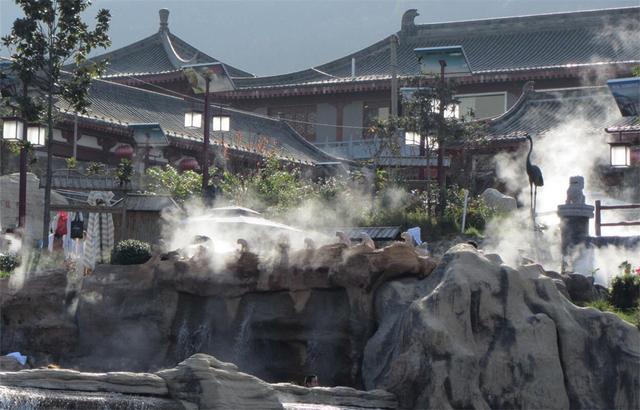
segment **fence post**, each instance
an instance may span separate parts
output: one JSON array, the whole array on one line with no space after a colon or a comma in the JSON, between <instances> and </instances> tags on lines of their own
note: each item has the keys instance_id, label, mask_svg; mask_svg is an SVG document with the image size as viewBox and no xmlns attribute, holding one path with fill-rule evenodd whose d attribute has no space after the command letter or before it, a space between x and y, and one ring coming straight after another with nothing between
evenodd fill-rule
<instances>
[{"instance_id":1,"label":"fence post","mask_svg":"<svg viewBox=\"0 0 640 410\"><path fill-rule=\"evenodd\" d=\"M464 197L463 210L461 226L461 234L464 234L465 229L467 212L468 198L469 191L468 190L464 190Z\"/></svg>"},{"instance_id":2,"label":"fence post","mask_svg":"<svg viewBox=\"0 0 640 410\"><path fill-rule=\"evenodd\" d=\"M601 237L601 201L596 199L595 204L595 233L597 237Z\"/></svg>"}]
</instances>

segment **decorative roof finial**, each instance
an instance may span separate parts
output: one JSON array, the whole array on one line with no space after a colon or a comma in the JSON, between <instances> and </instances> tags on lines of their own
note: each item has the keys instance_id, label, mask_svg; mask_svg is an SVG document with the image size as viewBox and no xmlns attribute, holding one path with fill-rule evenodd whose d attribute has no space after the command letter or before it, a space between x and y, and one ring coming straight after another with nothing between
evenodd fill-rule
<instances>
[{"instance_id":1,"label":"decorative roof finial","mask_svg":"<svg viewBox=\"0 0 640 410\"><path fill-rule=\"evenodd\" d=\"M414 21L415 17L419 16L417 9L409 9L403 14L401 26L401 32L410 34L415 32L416 26Z\"/></svg>"},{"instance_id":2,"label":"decorative roof finial","mask_svg":"<svg viewBox=\"0 0 640 410\"><path fill-rule=\"evenodd\" d=\"M168 31L168 23L169 13L170 13L169 9L163 8L159 10L160 24L159 32L160 31Z\"/></svg>"}]
</instances>

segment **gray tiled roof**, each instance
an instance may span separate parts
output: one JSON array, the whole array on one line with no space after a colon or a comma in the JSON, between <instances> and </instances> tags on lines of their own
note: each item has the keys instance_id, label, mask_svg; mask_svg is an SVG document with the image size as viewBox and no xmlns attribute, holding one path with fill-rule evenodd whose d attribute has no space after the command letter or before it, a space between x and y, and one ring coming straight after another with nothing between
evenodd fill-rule
<instances>
[{"instance_id":1,"label":"gray tiled roof","mask_svg":"<svg viewBox=\"0 0 640 410\"><path fill-rule=\"evenodd\" d=\"M339 231L343 232L348 237L353 240L359 240L361 237L361 233L367 233L373 240L388 241L398 239L401 232L401 226L382 226L380 227L340 227L327 230L327 234L332 235Z\"/></svg>"},{"instance_id":2,"label":"gray tiled roof","mask_svg":"<svg viewBox=\"0 0 640 410\"><path fill-rule=\"evenodd\" d=\"M116 50L89 59L95 61L108 60L108 65L104 77L114 77L165 73L179 71L182 65L189 64L211 63L219 61L193 47L183 40L167 31L168 38L179 59L171 58L167 49L163 44L164 32L160 31L148 37ZM224 63L230 76L235 77L252 77L254 75ZM178 59L190 60L195 57L193 61L183 63Z\"/></svg>"},{"instance_id":3,"label":"gray tiled roof","mask_svg":"<svg viewBox=\"0 0 640 410\"><path fill-rule=\"evenodd\" d=\"M191 104L183 99L103 80L94 80L90 88L89 97L91 104L89 115L91 119L120 126L138 123L158 123L169 137L174 141L202 141L202 129L190 129L184 127L184 113L193 108ZM298 134L285 121L243 111L226 108L214 108L214 114L223 114L231 117L231 130L225 133L225 143L232 149L251 152L258 146L264 146L264 150L258 149L258 153L270 152L283 158L288 158L296 161L313 163L339 160L313 145ZM211 144L221 144L220 133L211 132ZM60 103L59 108L64 111L67 107Z\"/></svg>"},{"instance_id":4,"label":"gray tiled roof","mask_svg":"<svg viewBox=\"0 0 640 410\"><path fill-rule=\"evenodd\" d=\"M433 24L415 25L412 33L401 30L397 33L400 41L398 48L398 76L412 76L419 73L418 61L413 50L420 47L431 47L462 44L474 74L482 74L556 68L615 63L640 62L640 37L638 31L640 16L640 7L625 8L528 16ZM310 69L274 76L240 79L234 80L238 89L244 89L318 83L331 83L347 81L360 81L370 78L390 78L389 37L364 49L331 62ZM351 78L351 58L356 60L356 78Z\"/></svg>"},{"instance_id":5,"label":"gray tiled roof","mask_svg":"<svg viewBox=\"0 0 640 410\"><path fill-rule=\"evenodd\" d=\"M131 194L131 193L124 197L125 205L126 209L132 211L161 211L167 208L172 208L177 209L179 207L172 197L167 195L137 194Z\"/></svg>"},{"instance_id":6,"label":"gray tiled roof","mask_svg":"<svg viewBox=\"0 0 640 410\"><path fill-rule=\"evenodd\" d=\"M640 132L640 116L626 116L628 117L623 117L619 120L609 125L606 129L607 132Z\"/></svg>"},{"instance_id":7,"label":"gray tiled roof","mask_svg":"<svg viewBox=\"0 0 640 410\"><path fill-rule=\"evenodd\" d=\"M550 132L563 124L567 124L572 120L580 121L580 126L584 125L596 131L602 131L610 123L621 117L614 100L607 86L595 86L541 91L529 90L525 91L519 100L506 113L487 122L487 136L490 141L523 139L526 135L535 136L541 136Z\"/></svg>"},{"instance_id":8,"label":"gray tiled roof","mask_svg":"<svg viewBox=\"0 0 640 410\"><path fill-rule=\"evenodd\" d=\"M75 170L63 169L52 171L52 188L55 189L81 191L93 191L91 190L102 191L134 190L139 188L135 180L124 186L120 185L115 175L88 175ZM44 179L40 179L40 184L43 188L45 183Z\"/></svg>"}]
</instances>

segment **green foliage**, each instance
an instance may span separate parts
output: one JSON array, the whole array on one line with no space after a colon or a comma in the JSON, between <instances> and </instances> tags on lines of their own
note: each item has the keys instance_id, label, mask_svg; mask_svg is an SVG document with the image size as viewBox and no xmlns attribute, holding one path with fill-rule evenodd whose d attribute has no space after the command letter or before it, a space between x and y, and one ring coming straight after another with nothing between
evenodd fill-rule
<instances>
[{"instance_id":1,"label":"green foliage","mask_svg":"<svg viewBox=\"0 0 640 410\"><path fill-rule=\"evenodd\" d=\"M632 75L635 77L640 77L640 66L637 66L632 69Z\"/></svg>"},{"instance_id":2,"label":"green foliage","mask_svg":"<svg viewBox=\"0 0 640 410\"><path fill-rule=\"evenodd\" d=\"M113 248L111 255L111 264L116 265L124 265L141 264L147 262L151 257L151 248L149 244L145 242L132 239L121 241Z\"/></svg>"},{"instance_id":3,"label":"green foliage","mask_svg":"<svg viewBox=\"0 0 640 410\"><path fill-rule=\"evenodd\" d=\"M638 306L640 301L640 276L634 272L632 266L628 261L624 261L619 267L623 271L621 275L616 276L611 280L610 299L610 303L615 307L623 310L632 309Z\"/></svg>"},{"instance_id":4,"label":"green foliage","mask_svg":"<svg viewBox=\"0 0 640 410\"><path fill-rule=\"evenodd\" d=\"M603 312L610 312L615 314L621 319L630 323L634 324L640 328L640 309L628 309L626 310L617 308L608 301L604 299L600 299L589 303L585 306L594 308Z\"/></svg>"},{"instance_id":5,"label":"green foliage","mask_svg":"<svg viewBox=\"0 0 640 410\"><path fill-rule=\"evenodd\" d=\"M193 196L201 193L202 187L202 175L196 172L190 170L182 172L178 172L178 170L170 165L162 167L151 167L146 170L147 182L147 189L152 192L166 193L170 195L178 201L183 201Z\"/></svg>"},{"instance_id":6,"label":"green foliage","mask_svg":"<svg viewBox=\"0 0 640 410\"><path fill-rule=\"evenodd\" d=\"M76 169L77 167L77 159L74 157L70 157L65 160L67 168L70 169Z\"/></svg>"},{"instance_id":7,"label":"green foliage","mask_svg":"<svg viewBox=\"0 0 640 410\"><path fill-rule=\"evenodd\" d=\"M86 174L89 175L99 175L104 173L105 172L105 168L104 164L97 162L90 162L87 167L86 170Z\"/></svg>"},{"instance_id":8,"label":"green foliage","mask_svg":"<svg viewBox=\"0 0 640 410\"><path fill-rule=\"evenodd\" d=\"M10 254L0 254L0 278L7 277L20 265L20 259L17 255L9 253Z\"/></svg>"},{"instance_id":9,"label":"green foliage","mask_svg":"<svg viewBox=\"0 0 640 410\"><path fill-rule=\"evenodd\" d=\"M464 233L466 236L477 237L475 238L480 238L483 236L481 232L481 231L474 227L470 227L466 229Z\"/></svg>"},{"instance_id":10,"label":"green foliage","mask_svg":"<svg viewBox=\"0 0 640 410\"><path fill-rule=\"evenodd\" d=\"M259 169L258 173L251 181L251 187L255 193L257 198L265 207L270 208L277 212L290 208L300 203L304 197L305 191L304 183L301 180L298 168L289 169L285 169L277 158L271 156L265 160L264 166Z\"/></svg>"},{"instance_id":11,"label":"green foliage","mask_svg":"<svg viewBox=\"0 0 640 410\"><path fill-rule=\"evenodd\" d=\"M133 165L131 160L126 158L122 158L120 162L116 171L116 175L118 179L120 186L123 186L129 183L133 174Z\"/></svg>"},{"instance_id":12,"label":"green foliage","mask_svg":"<svg viewBox=\"0 0 640 410\"><path fill-rule=\"evenodd\" d=\"M20 155L21 145L19 142L13 141L9 141L11 142L6 142L8 151L12 154L15 155Z\"/></svg>"},{"instance_id":13,"label":"green foliage","mask_svg":"<svg viewBox=\"0 0 640 410\"><path fill-rule=\"evenodd\" d=\"M88 96L88 88L91 78L100 74L104 68L104 63L87 63L88 54L97 47L107 48L111 43L107 33L111 15L107 9L100 9L95 18L95 26L92 31L87 24L82 21L82 15L92 2L88 0L55 0L51 1L31 0L16 0L24 15L14 21L10 33L2 38L2 44L12 51L12 68L23 82L31 84L38 77L44 77L47 90L61 95L69 104L73 111L85 113L89 105ZM62 75L62 68L69 63L75 63L76 67L71 69L73 75ZM22 109L27 105L26 101L21 103Z\"/></svg>"},{"instance_id":14,"label":"green foliage","mask_svg":"<svg viewBox=\"0 0 640 410\"><path fill-rule=\"evenodd\" d=\"M495 211L491 208L487 206L483 199L479 196L473 197L469 196L467 204L467 214L465 222L465 228L474 228L479 231L483 231L489 219L495 215ZM464 207L464 194L465 190L454 186L448 189L448 199L445 211L445 216L459 224L461 224Z\"/></svg>"}]
</instances>

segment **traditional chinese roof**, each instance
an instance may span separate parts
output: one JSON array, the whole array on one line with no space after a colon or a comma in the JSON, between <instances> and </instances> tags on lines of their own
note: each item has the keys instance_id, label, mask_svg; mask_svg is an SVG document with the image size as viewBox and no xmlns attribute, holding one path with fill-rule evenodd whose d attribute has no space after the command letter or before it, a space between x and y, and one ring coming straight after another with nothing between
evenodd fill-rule
<instances>
[{"instance_id":1,"label":"traditional chinese roof","mask_svg":"<svg viewBox=\"0 0 640 410\"><path fill-rule=\"evenodd\" d=\"M135 211L158 212L168 208L171 209L178 209L179 207L172 197L167 195L143 194L129 193L124 197L125 205L124 205L128 211Z\"/></svg>"},{"instance_id":2,"label":"traditional chinese roof","mask_svg":"<svg viewBox=\"0 0 640 410\"><path fill-rule=\"evenodd\" d=\"M113 51L89 59L95 61L108 60L108 66L104 78L133 77L156 75L166 75L180 71L184 65L219 62L216 59L195 48L169 31L168 24L169 9L160 9L160 27L157 33L131 44ZM223 62L227 71L231 77L253 77L253 75Z\"/></svg>"},{"instance_id":3,"label":"traditional chinese roof","mask_svg":"<svg viewBox=\"0 0 640 410\"><path fill-rule=\"evenodd\" d=\"M463 46L476 81L480 81L484 78L497 78L504 75L535 71L545 71L545 77L566 75L567 70L575 72L577 68L591 67L605 65L636 64L640 62L640 38L637 34L640 17L640 7L621 8L454 22L416 25L412 20L419 14L414 10L409 10L403 18L402 28L397 34L399 41L397 56L399 77L410 77L419 74L419 66L414 48L456 45ZM346 83L368 83L389 79L391 75L390 56L390 39L386 38L359 51L333 61L309 69L281 75L239 79L234 80L237 92L283 87L320 87L324 85L340 85ZM355 75L352 77L352 59L355 60Z\"/></svg>"},{"instance_id":4,"label":"traditional chinese roof","mask_svg":"<svg viewBox=\"0 0 640 410\"><path fill-rule=\"evenodd\" d=\"M625 132L640 132L640 116L626 116L628 117L623 117L617 121L609 125L605 130L610 133Z\"/></svg>"},{"instance_id":5,"label":"traditional chinese roof","mask_svg":"<svg viewBox=\"0 0 640 410\"><path fill-rule=\"evenodd\" d=\"M518 101L504 114L487 121L487 137L489 141L516 141L524 139L526 135L534 136L542 136L573 120L580 121L582 126L601 132L607 125L621 117L612 95L606 86L598 86L560 89L539 91L533 89L533 84L529 83Z\"/></svg>"},{"instance_id":6,"label":"traditional chinese roof","mask_svg":"<svg viewBox=\"0 0 640 410\"><path fill-rule=\"evenodd\" d=\"M96 122L111 128L115 132L130 132L128 125L158 123L171 142L175 145L203 142L203 128L193 129L184 127L184 113L193 109L192 103L179 98L104 80L94 80L90 88L89 97L91 104L90 111L85 120ZM231 131L224 133L225 145L228 149L261 155L273 154L285 160L312 164L329 161L338 161L338 159L324 152L306 140L284 121L261 115L223 107L212 107L214 115L228 115L231 119ZM222 145L222 135L217 132L210 132L211 145ZM57 107L64 112L69 108L61 102Z\"/></svg>"}]
</instances>

